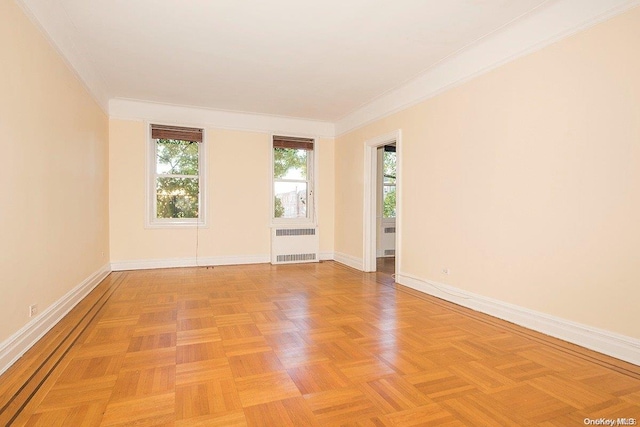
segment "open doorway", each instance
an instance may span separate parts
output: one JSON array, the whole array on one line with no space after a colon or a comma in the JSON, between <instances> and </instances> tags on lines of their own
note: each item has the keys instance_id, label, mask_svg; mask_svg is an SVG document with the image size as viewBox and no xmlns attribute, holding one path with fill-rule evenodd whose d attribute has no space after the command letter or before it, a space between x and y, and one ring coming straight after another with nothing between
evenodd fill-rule
<instances>
[{"instance_id":1,"label":"open doorway","mask_svg":"<svg viewBox=\"0 0 640 427\"><path fill-rule=\"evenodd\" d=\"M365 141L365 170L364 219L363 241L364 249L363 270L367 272L373 272L377 271L395 273L399 271L400 261L400 220L401 200L400 196L401 154L401 130L396 131Z\"/></svg>"},{"instance_id":2,"label":"open doorway","mask_svg":"<svg viewBox=\"0 0 640 427\"><path fill-rule=\"evenodd\" d=\"M376 218L376 271L394 275L395 273L396 231L396 198L397 158L396 141L377 148L377 163Z\"/></svg>"}]
</instances>

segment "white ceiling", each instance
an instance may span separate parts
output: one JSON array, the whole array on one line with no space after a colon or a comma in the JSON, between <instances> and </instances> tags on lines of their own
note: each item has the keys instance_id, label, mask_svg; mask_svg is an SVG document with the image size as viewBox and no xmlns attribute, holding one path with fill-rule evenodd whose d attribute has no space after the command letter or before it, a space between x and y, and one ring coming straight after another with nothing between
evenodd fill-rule
<instances>
[{"instance_id":1,"label":"white ceiling","mask_svg":"<svg viewBox=\"0 0 640 427\"><path fill-rule=\"evenodd\" d=\"M497 47L486 42L501 34L511 45L515 27L529 25L528 33L537 35L528 44L540 44L538 33L549 32L548 38L555 35L547 26L561 14L571 17L591 6L590 15L601 14L630 1L623 0L269 0L17 0L37 22L99 100L126 99L240 112L309 119L334 123L357 113L432 73L459 56L483 44L487 46L482 56L487 59ZM451 66L445 74L454 75L460 67ZM546 21L532 18L546 13Z\"/></svg>"},{"instance_id":2,"label":"white ceiling","mask_svg":"<svg viewBox=\"0 0 640 427\"><path fill-rule=\"evenodd\" d=\"M384 93L408 81L446 57L539 6L545 0L321 0L274 0L268 1L246 0L58 0L55 5L68 21L70 38L78 52L102 79L110 98L124 98L226 110L335 121Z\"/></svg>"}]
</instances>

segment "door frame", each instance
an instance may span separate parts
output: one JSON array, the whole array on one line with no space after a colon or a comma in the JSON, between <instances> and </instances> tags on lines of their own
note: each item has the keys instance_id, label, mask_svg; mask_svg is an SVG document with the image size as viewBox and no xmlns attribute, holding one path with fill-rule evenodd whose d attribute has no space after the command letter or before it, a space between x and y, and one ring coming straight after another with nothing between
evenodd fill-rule
<instances>
[{"instance_id":1,"label":"door frame","mask_svg":"<svg viewBox=\"0 0 640 427\"><path fill-rule=\"evenodd\" d=\"M400 241L401 237L401 180L402 170L401 166L402 152L402 135L401 128L397 130L366 140L364 144L364 198L363 221L363 272L376 272L376 219L377 215L376 202L378 197L377 188L378 173L377 168L377 149L382 146L396 142L396 212L395 273L399 272L401 249Z\"/></svg>"}]
</instances>

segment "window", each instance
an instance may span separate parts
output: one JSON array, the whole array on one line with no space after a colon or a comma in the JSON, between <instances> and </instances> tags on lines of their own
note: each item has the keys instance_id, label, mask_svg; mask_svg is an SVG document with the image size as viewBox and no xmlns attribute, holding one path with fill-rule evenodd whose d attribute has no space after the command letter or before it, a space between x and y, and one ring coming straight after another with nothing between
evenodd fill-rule
<instances>
[{"instance_id":1,"label":"window","mask_svg":"<svg viewBox=\"0 0 640 427\"><path fill-rule=\"evenodd\" d=\"M383 192L382 196L383 200L383 218L396 218L396 149L395 145L388 145L384 147L383 154Z\"/></svg>"},{"instance_id":2,"label":"window","mask_svg":"<svg viewBox=\"0 0 640 427\"><path fill-rule=\"evenodd\" d=\"M313 221L313 165L314 139L280 136L273 136L273 192L274 196L273 217L276 222L299 220L308 220Z\"/></svg>"},{"instance_id":3,"label":"window","mask_svg":"<svg viewBox=\"0 0 640 427\"><path fill-rule=\"evenodd\" d=\"M153 226L172 225L188 225L195 224L204 225L205 221L204 208L204 141L202 129L157 125L153 124L151 128L151 139L149 155L149 225Z\"/></svg>"}]
</instances>

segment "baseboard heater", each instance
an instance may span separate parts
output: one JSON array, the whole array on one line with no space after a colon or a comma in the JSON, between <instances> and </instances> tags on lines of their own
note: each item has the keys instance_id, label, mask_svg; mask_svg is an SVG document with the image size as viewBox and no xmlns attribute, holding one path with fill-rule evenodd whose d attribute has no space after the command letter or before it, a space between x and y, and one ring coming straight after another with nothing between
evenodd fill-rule
<instances>
[{"instance_id":1,"label":"baseboard heater","mask_svg":"<svg viewBox=\"0 0 640 427\"><path fill-rule=\"evenodd\" d=\"M271 264L286 264L312 262L319 262L319 248L318 227L312 227L286 228L280 227L273 227L271 235Z\"/></svg>"},{"instance_id":2,"label":"baseboard heater","mask_svg":"<svg viewBox=\"0 0 640 427\"><path fill-rule=\"evenodd\" d=\"M395 225L391 224L382 224L382 233L380 237L381 240L379 249L378 250L378 256L382 256L386 257L395 256L395 251L396 229Z\"/></svg>"}]
</instances>

